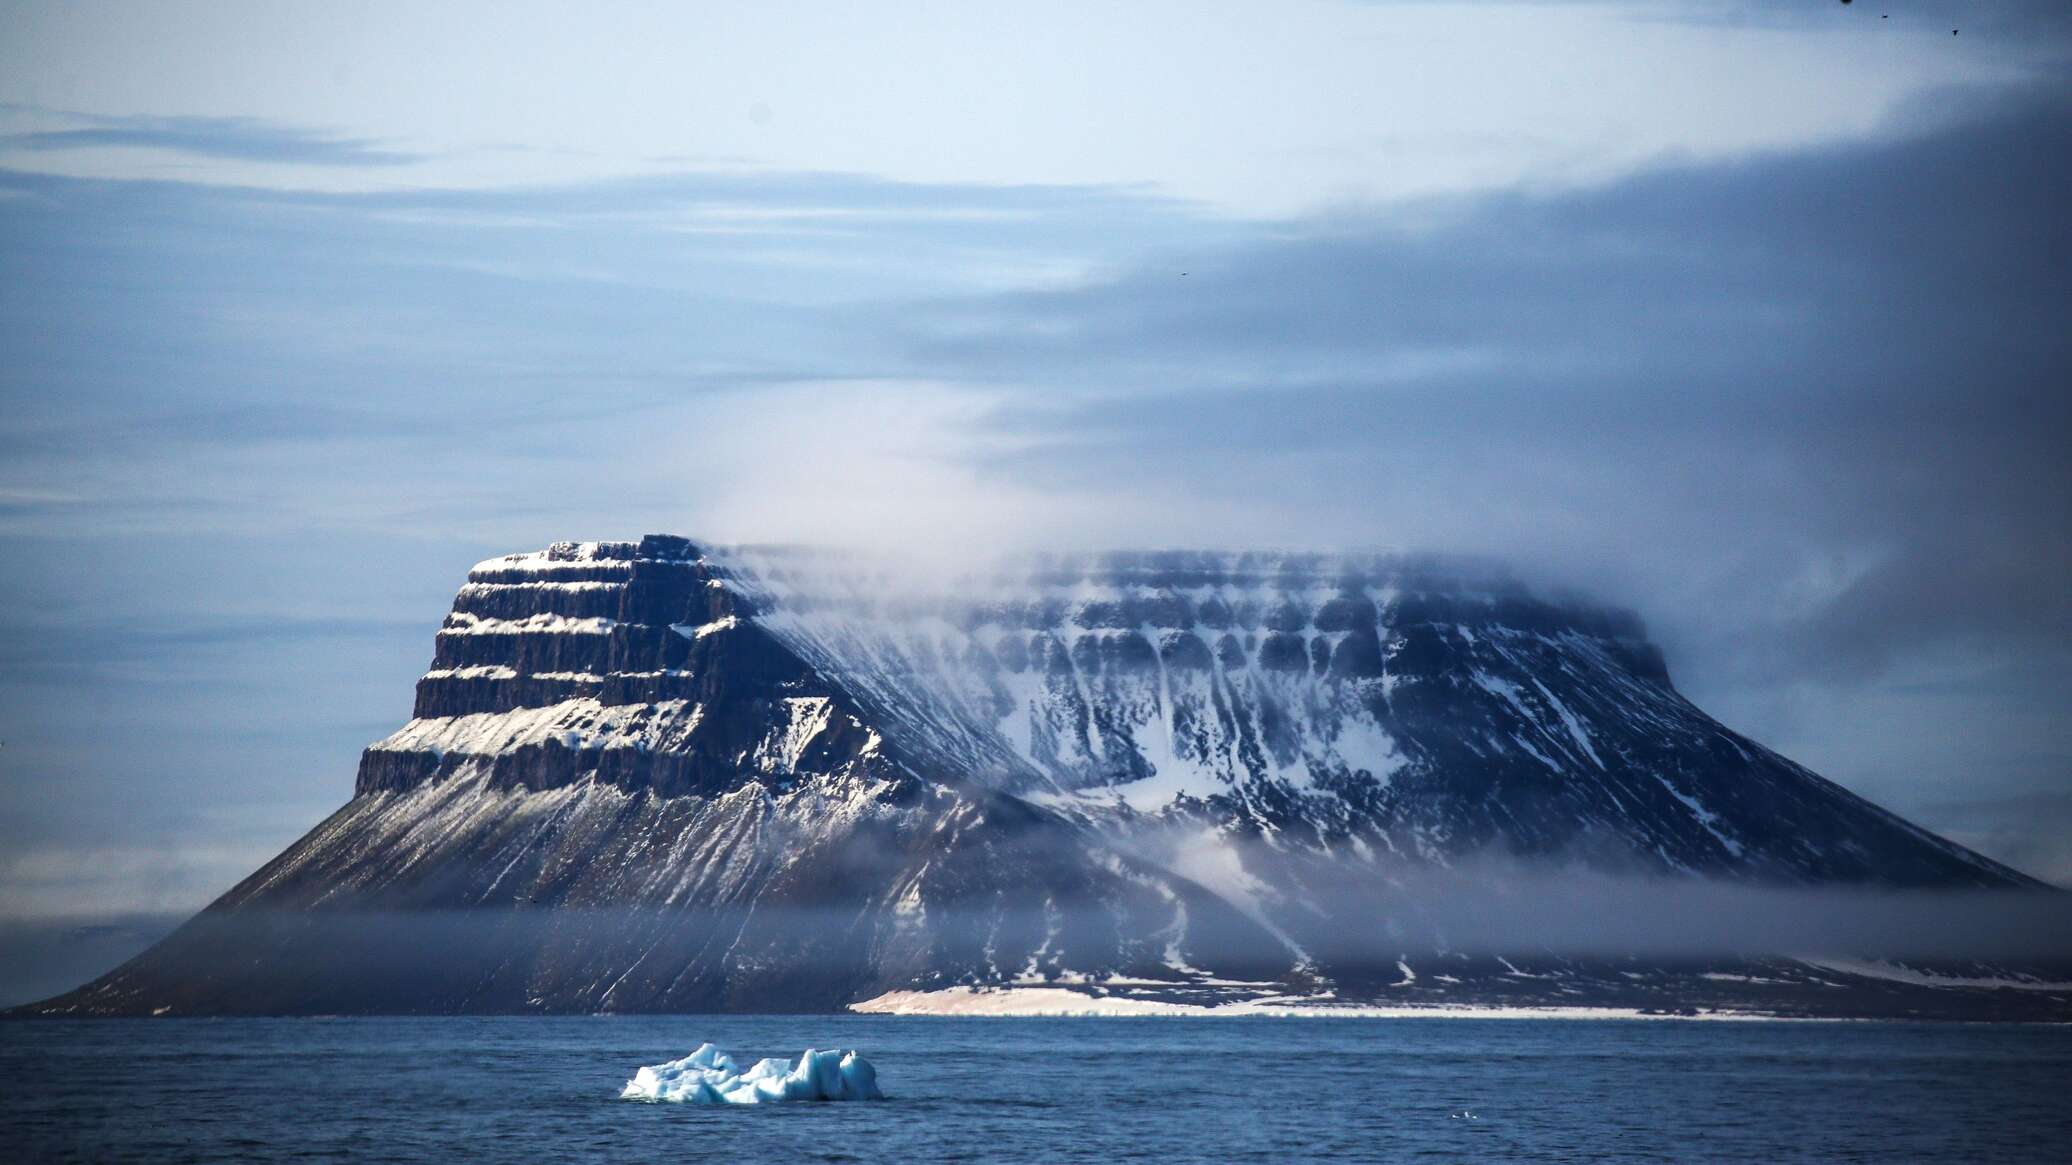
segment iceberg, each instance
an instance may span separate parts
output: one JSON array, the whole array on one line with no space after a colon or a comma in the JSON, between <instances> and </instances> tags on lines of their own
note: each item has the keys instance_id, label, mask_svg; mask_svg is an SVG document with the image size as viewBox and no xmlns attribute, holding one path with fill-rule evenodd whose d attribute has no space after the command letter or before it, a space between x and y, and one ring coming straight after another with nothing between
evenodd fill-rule
<instances>
[{"instance_id":1,"label":"iceberg","mask_svg":"<svg viewBox=\"0 0 2072 1165\"><path fill-rule=\"evenodd\" d=\"M753 1104L792 1101L882 1100L873 1066L851 1050L805 1050L795 1066L779 1058L765 1058L743 1073L729 1055L706 1042L688 1056L663 1064L640 1067L621 1092L620 1098L693 1103Z\"/></svg>"}]
</instances>

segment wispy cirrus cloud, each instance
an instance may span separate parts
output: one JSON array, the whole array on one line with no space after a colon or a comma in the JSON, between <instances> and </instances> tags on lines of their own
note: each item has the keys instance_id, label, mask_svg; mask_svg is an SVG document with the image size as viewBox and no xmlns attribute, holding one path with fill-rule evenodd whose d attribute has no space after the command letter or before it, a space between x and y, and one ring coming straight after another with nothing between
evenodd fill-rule
<instances>
[{"instance_id":1,"label":"wispy cirrus cloud","mask_svg":"<svg viewBox=\"0 0 2072 1165\"><path fill-rule=\"evenodd\" d=\"M431 155L394 149L373 140L244 117L155 116L139 115L117 117L56 114L58 118L76 123L66 128L33 130L0 135L0 151L17 150L43 153L95 149L141 149L165 151L202 158L291 165L337 167L401 167L428 160ZM32 110L47 117L52 111Z\"/></svg>"},{"instance_id":2,"label":"wispy cirrus cloud","mask_svg":"<svg viewBox=\"0 0 2072 1165\"><path fill-rule=\"evenodd\" d=\"M109 116L204 114L338 128L339 142L250 138L239 125L111 124L54 143L155 141L193 148L177 169L133 152L19 154L80 177L176 177L228 185L489 187L602 179L727 165L869 174L920 184L1146 186L1241 217L1297 217L1338 202L1615 180L1673 154L1708 160L1862 138L1907 100L1961 82L1998 83L2039 67L2036 21L1987 20L1978 2L1961 5L1981 21L1966 34L1840 4L1769 5L1623 0L1589 3L1223 3L1210 15L1184 0L1145 0L1120 16L1110 4L1067 2L975 12L953 0L912 0L896 22L866 6L632 6L601 22L549 6L459 0L439 7L385 2L292 11L258 0L122 9L0 1L9 35L0 41L0 98ZM375 159L423 147L442 157L385 173ZM286 170L246 159L315 163Z\"/></svg>"}]
</instances>

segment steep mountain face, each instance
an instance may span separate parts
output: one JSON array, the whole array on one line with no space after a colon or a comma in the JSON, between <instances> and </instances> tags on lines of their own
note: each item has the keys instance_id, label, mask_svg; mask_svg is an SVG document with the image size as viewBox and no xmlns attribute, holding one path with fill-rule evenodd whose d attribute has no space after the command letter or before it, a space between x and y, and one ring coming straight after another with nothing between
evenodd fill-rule
<instances>
[{"instance_id":1,"label":"steep mountain face","mask_svg":"<svg viewBox=\"0 0 2072 1165\"><path fill-rule=\"evenodd\" d=\"M1714 722L1677 693L1636 616L1576 601L1549 603L1487 566L1410 557L1159 553L1054 561L1015 575L961 580L952 595L924 599L858 584L836 564L737 555L736 584L756 599L759 623L933 763L1081 816L1107 811L1190 816L1280 841L1445 861L1494 850L1508 856L1566 856L1623 870L1906 885L2004 885L2026 878L1914 827Z\"/></svg>"},{"instance_id":2,"label":"steep mountain face","mask_svg":"<svg viewBox=\"0 0 2072 1165\"><path fill-rule=\"evenodd\" d=\"M639 543L566 544L480 564L454 601L408 725L364 752L353 801L158 947L78 994L87 1010L330 1011L827 1009L888 986L1086 968L1122 970L1179 961L1176 925L1199 919L1202 935L1248 926L1212 895L1113 850L1037 808L951 773L924 772L866 720L863 707L774 638L714 562L681 538L650 537Z\"/></svg>"},{"instance_id":3,"label":"steep mountain face","mask_svg":"<svg viewBox=\"0 0 2072 1165\"><path fill-rule=\"evenodd\" d=\"M1400 892L1399 871L1499 858L1662 877L1919 887L2020 887L2028 879L1906 823L1716 724L1682 698L1631 614L1536 596L1487 566L1399 556L1136 554L1033 560L932 586L891 579L871 563L798 551L717 551L656 535L635 543L566 543L477 565L443 626L410 723L365 751L351 802L155 949L40 1011L818 1010L913 988L1048 984L1212 1002L1238 998L1399 998L1418 981L1407 960L1341 941L1347 931L1401 933L1420 905ZM1604 999L1682 1000L1692 984L1734 979L1716 968L1602 967L1445 955L1456 997ZM1747 981L1831 985L1838 973L1774 961Z\"/></svg>"}]
</instances>

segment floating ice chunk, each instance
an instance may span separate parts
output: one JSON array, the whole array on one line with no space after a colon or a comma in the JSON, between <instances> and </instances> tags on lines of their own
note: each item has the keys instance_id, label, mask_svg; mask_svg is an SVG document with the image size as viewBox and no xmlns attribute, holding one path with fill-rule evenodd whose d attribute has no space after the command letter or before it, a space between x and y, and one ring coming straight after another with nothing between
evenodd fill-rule
<instances>
[{"instance_id":1,"label":"floating ice chunk","mask_svg":"<svg viewBox=\"0 0 2072 1165\"><path fill-rule=\"evenodd\" d=\"M777 1058L764 1058L744 1073L727 1054L707 1043L684 1058L664 1064L640 1067L619 1095L623 1098L678 1102L747 1104L787 1101L828 1101L882 1099L872 1065L851 1050L804 1051L796 1066Z\"/></svg>"}]
</instances>

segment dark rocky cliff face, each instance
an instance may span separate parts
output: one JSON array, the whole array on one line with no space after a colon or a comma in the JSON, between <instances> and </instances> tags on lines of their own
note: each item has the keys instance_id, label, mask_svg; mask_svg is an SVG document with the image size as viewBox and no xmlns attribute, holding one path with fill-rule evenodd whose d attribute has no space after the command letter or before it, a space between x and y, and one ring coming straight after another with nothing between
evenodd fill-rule
<instances>
[{"instance_id":1,"label":"dark rocky cliff face","mask_svg":"<svg viewBox=\"0 0 2072 1165\"><path fill-rule=\"evenodd\" d=\"M474 570L437 637L432 668L418 683L413 725L363 754L356 793L406 790L465 771L486 773L494 786L545 790L587 780L670 796L726 792L747 779L773 783L797 773L887 776L879 738L859 721L852 705L744 614L744 604L683 539L651 537L638 544L560 544L538 556L492 561Z\"/></svg>"},{"instance_id":2,"label":"dark rocky cliff face","mask_svg":"<svg viewBox=\"0 0 2072 1165\"><path fill-rule=\"evenodd\" d=\"M1043 983L1106 992L1121 984L1209 1001L1249 994L1399 998L1417 980L1406 961L1362 965L1342 936L1393 927L1417 908L1389 895L1401 862L1442 868L1488 855L1658 877L1937 887L2022 887L2022 876L1912 826L1716 724L1682 698L1631 614L1537 596L1488 567L1398 556L1134 554L1030 562L932 587L889 583L863 563L801 552L712 552L677 537L571 544L480 563L454 601L408 725L365 751L351 802L159 947L42 1010L104 1012L818 1010L902 988ZM1564 1001L1677 1003L1723 980L1715 970L1458 958L1447 964L1455 998L1518 1000L1558 977ZM1758 977L1837 1009L1804 970L1779 961ZM1314 908L1368 887L1367 918Z\"/></svg>"}]
</instances>

